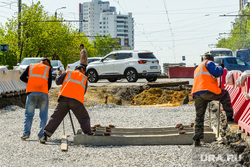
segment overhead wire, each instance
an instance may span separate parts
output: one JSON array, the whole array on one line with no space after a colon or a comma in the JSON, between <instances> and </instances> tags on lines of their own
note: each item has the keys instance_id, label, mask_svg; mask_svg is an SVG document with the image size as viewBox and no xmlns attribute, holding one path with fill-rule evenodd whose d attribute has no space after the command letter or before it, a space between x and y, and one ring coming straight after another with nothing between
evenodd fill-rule
<instances>
[{"instance_id":1,"label":"overhead wire","mask_svg":"<svg viewBox=\"0 0 250 167\"><path fill-rule=\"evenodd\" d=\"M119 0L114 0L120 7L123 11L127 14L127 13L121 5Z\"/></svg>"},{"instance_id":2,"label":"overhead wire","mask_svg":"<svg viewBox=\"0 0 250 167\"><path fill-rule=\"evenodd\" d=\"M128 9L126 5L125 0L122 0L125 7L126 11L128 11Z\"/></svg>"},{"instance_id":3,"label":"overhead wire","mask_svg":"<svg viewBox=\"0 0 250 167\"><path fill-rule=\"evenodd\" d=\"M155 49L156 50L157 50L155 46L152 41L150 41L148 37L145 33L144 27L142 32L134 20L135 27L139 30L137 31L141 32L143 35L144 33L144 35L147 40L147 41L151 42L151 44ZM118 2L118 4L125 13L127 14L128 12L127 13L121 5L119 0L114 0L117 4ZM126 6L125 1L123 1L124 3L125 8Z\"/></svg>"},{"instance_id":4,"label":"overhead wire","mask_svg":"<svg viewBox=\"0 0 250 167\"><path fill-rule=\"evenodd\" d=\"M198 39L202 39L212 37L217 36L217 34L214 35L206 36L194 38L187 38L175 40L176 41L180 41L189 40ZM153 41L156 42L170 42L173 40L160 40L158 41ZM149 41L137 41L140 42L151 42Z\"/></svg>"},{"instance_id":5,"label":"overhead wire","mask_svg":"<svg viewBox=\"0 0 250 167\"><path fill-rule=\"evenodd\" d=\"M190 18L190 20L185 19L189 22L186 24L182 24L185 22L180 22L182 23L181 26L177 26L176 24L175 32L181 32L177 30L181 30L179 29L184 30L186 30L182 32L188 31L186 32L190 33L189 29L193 28L194 27L201 29L206 26L206 27L213 26L214 28L214 23L215 23L219 20L216 20L212 17L206 17L208 19L204 19L201 21L195 21L193 22L191 21L196 19L192 18ZM159 30L148 32L145 33L155 33L167 31L171 30L169 29L162 29L160 30ZM223 22L225 22L226 24L227 20L226 19L222 19L221 18L220 23ZM164 25L164 23L161 23L161 25ZM199 18L198 16L194 18ZM203 15L202 17L200 17L201 18L204 17ZM158 24L157 27L159 28ZM147 27L149 27L148 25ZM186 28L183 28L184 27Z\"/></svg>"},{"instance_id":6,"label":"overhead wire","mask_svg":"<svg viewBox=\"0 0 250 167\"><path fill-rule=\"evenodd\" d=\"M174 61L176 61L175 48L175 42L173 33L171 23L169 17L167 8L165 0L163 0L165 10L167 17L167 19L169 26L172 38L173 44L174 59Z\"/></svg>"},{"instance_id":7,"label":"overhead wire","mask_svg":"<svg viewBox=\"0 0 250 167\"><path fill-rule=\"evenodd\" d=\"M168 12L177 11L188 11L191 10L189 11L200 10L209 9L216 8L220 8L221 9L223 7L223 8L235 6L236 5L230 5L226 6L222 6L212 7L200 8L195 8L183 9L169 10L168 11ZM137 14L140 13L145 14L146 12L146 14L150 13L150 14L155 12L159 12L159 11L159 10L155 11L151 11L143 12L133 12L133 14ZM166 11L161 11L160 12L164 12Z\"/></svg>"}]
</instances>

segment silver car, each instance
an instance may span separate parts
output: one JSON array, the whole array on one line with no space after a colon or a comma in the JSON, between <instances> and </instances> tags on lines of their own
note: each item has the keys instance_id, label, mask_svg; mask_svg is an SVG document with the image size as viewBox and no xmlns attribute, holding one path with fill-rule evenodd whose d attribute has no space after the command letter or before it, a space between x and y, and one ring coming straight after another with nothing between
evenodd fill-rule
<instances>
[{"instance_id":1,"label":"silver car","mask_svg":"<svg viewBox=\"0 0 250 167\"><path fill-rule=\"evenodd\" d=\"M57 71L60 70L63 72L65 71L64 67L60 60L51 60L52 72L52 79L55 79L57 75Z\"/></svg>"},{"instance_id":2,"label":"silver car","mask_svg":"<svg viewBox=\"0 0 250 167\"><path fill-rule=\"evenodd\" d=\"M25 70L32 62L32 64L42 62L40 61L44 58L42 57L30 57L28 58L24 58L21 63L19 63L17 64L21 70Z\"/></svg>"}]
</instances>

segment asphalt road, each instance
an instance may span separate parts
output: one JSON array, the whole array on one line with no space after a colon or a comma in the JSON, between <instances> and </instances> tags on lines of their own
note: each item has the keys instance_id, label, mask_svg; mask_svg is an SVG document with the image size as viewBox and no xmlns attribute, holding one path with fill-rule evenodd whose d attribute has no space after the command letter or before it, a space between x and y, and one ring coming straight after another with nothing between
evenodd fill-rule
<instances>
[{"instance_id":1,"label":"asphalt road","mask_svg":"<svg viewBox=\"0 0 250 167\"><path fill-rule=\"evenodd\" d=\"M101 80L100 80L96 83L90 83L89 81L89 86L94 86L94 87L110 85L113 86L120 86L137 85L135 86L143 85L149 82L145 79L138 79L138 81L136 82L129 82L125 79L117 80L119 81L112 83L107 80L108 79L103 79ZM178 78L174 79L164 78L158 78L156 82L167 82L184 81L189 81L189 85L192 85L193 83L193 79L191 78ZM52 86L53 87L58 86L55 83L55 82L53 79Z\"/></svg>"}]
</instances>

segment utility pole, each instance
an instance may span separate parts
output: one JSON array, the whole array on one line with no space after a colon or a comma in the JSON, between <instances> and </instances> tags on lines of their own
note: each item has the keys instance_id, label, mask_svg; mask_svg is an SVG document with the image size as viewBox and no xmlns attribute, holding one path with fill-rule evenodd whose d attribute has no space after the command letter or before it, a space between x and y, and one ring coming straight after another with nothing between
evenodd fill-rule
<instances>
[{"instance_id":1,"label":"utility pole","mask_svg":"<svg viewBox=\"0 0 250 167\"><path fill-rule=\"evenodd\" d=\"M20 52L19 58L18 62L20 63L21 61L21 57L22 53L21 48L21 2L22 4L21 0L18 0L18 49Z\"/></svg>"}]
</instances>

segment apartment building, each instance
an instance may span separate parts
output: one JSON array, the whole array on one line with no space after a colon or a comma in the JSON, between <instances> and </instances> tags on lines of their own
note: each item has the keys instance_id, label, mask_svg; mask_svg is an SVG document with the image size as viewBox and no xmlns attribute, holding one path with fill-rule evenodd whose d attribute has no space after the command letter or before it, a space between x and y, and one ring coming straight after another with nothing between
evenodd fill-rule
<instances>
[{"instance_id":1,"label":"apartment building","mask_svg":"<svg viewBox=\"0 0 250 167\"><path fill-rule=\"evenodd\" d=\"M124 14L117 13L116 8L112 6L111 7L109 1L93 0L90 2L85 2L81 4L80 2L79 7L79 19L81 20L85 20L85 22L79 22L79 30L80 32L84 32L88 37L89 35L90 40L94 40L94 36L98 35L96 34L102 35L106 35L110 34L112 39L113 38L117 38L121 47L121 49L133 50L134 48L134 21L132 15L132 13Z\"/></svg>"}]
</instances>

